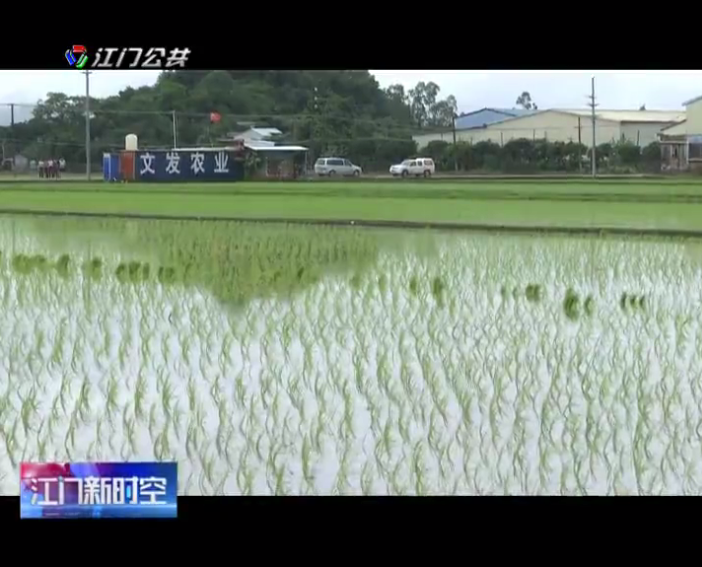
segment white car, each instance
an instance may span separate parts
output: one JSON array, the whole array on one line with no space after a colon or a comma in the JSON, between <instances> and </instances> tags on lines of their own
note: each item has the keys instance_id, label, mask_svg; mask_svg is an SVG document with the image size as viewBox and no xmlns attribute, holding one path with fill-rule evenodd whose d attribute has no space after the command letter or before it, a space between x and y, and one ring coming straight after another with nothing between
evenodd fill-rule
<instances>
[{"instance_id":1,"label":"white car","mask_svg":"<svg viewBox=\"0 0 702 567\"><path fill-rule=\"evenodd\" d=\"M406 177L410 175L420 177L420 176L429 177L435 172L435 164L431 158L416 158L405 160L399 164L391 166L390 173L395 177L399 176Z\"/></svg>"},{"instance_id":2,"label":"white car","mask_svg":"<svg viewBox=\"0 0 702 567\"><path fill-rule=\"evenodd\" d=\"M361 167L355 165L345 158L321 158L317 160L314 167L315 173L319 176L325 176L332 177L337 175L342 176L350 176L359 177L362 173Z\"/></svg>"}]
</instances>

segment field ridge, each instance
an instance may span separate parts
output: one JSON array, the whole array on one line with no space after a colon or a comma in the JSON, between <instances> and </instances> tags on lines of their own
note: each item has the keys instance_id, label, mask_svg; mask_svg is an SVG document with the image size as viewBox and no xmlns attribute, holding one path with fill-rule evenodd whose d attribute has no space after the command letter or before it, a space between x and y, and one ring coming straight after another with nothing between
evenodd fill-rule
<instances>
[{"instance_id":1,"label":"field ridge","mask_svg":"<svg viewBox=\"0 0 702 567\"><path fill-rule=\"evenodd\" d=\"M529 234L545 233L549 234L615 236L652 236L666 238L702 238L702 230L669 229L601 226L583 226L513 225L478 223L353 219L335 219L280 217L247 217L204 215L181 215L126 213L113 213L56 211L21 209L0 209L0 215L8 216L65 217L141 220L230 222L256 224L281 224L355 227L362 228L377 228L479 232L499 232Z\"/></svg>"}]
</instances>

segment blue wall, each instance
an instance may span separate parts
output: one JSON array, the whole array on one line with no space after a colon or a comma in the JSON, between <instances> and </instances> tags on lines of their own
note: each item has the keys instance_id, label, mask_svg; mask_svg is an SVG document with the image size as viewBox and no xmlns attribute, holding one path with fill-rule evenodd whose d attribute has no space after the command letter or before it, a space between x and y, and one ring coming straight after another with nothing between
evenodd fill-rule
<instances>
[{"instance_id":1,"label":"blue wall","mask_svg":"<svg viewBox=\"0 0 702 567\"><path fill-rule=\"evenodd\" d=\"M120 180L121 176L120 171L120 154L103 154L103 176L105 181L111 182Z\"/></svg>"},{"instance_id":2,"label":"blue wall","mask_svg":"<svg viewBox=\"0 0 702 567\"><path fill-rule=\"evenodd\" d=\"M219 150L204 150L200 151L188 150L170 150L166 151L136 151L135 168L135 181L148 182L225 181L223 182L239 181L244 178L244 162L237 159L237 153L233 151Z\"/></svg>"}]
</instances>

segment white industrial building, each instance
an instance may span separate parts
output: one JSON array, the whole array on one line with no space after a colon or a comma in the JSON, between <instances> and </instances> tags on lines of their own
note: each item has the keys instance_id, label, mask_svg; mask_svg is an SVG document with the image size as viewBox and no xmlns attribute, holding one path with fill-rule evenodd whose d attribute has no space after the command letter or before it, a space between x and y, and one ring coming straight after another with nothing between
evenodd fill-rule
<instances>
[{"instance_id":1,"label":"white industrial building","mask_svg":"<svg viewBox=\"0 0 702 567\"><path fill-rule=\"evenodd\" d=\"M486 108L460 117L456 122L456 130L447 130L413 136L419 148L425 148L432 140L443 140L452 144L454 137L457 142L477 143L483 141L491 141L502 145L514 139L546 139L550 141L578 142L590 147L592 143L592 111L588 109L553 109L525 112L506 109L494 109ZM603 110L597 109L595 125L596 145L627 140L643 147L658 140L658 134L664 129L685 120L685 111L632 110Z\"/></svg>"}]
</instances>

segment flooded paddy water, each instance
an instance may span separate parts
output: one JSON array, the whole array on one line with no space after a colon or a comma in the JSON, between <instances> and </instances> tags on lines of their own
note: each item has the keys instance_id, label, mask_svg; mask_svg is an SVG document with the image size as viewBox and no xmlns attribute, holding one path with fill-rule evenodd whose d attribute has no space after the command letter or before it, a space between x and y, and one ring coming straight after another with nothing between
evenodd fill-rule
<instances>
[{"instance_id":1,"label":"flooded paddy water","mask_svg":"<svg viewBox=\"0 0 702 567\"><path fill-rule=\"evenodd\" d=\"M702 348L700 322L702 291L702 244L689 241L468 234L198 222L5 218L0 220L0 495L17 495L20 461L177 460L181 494L702 494Z\"/></svg>"}]
</instances>

